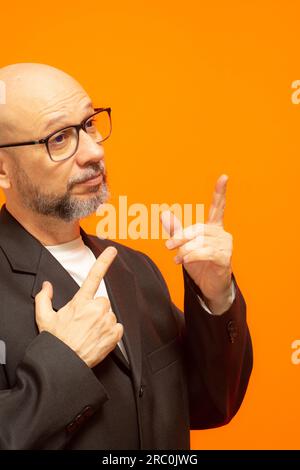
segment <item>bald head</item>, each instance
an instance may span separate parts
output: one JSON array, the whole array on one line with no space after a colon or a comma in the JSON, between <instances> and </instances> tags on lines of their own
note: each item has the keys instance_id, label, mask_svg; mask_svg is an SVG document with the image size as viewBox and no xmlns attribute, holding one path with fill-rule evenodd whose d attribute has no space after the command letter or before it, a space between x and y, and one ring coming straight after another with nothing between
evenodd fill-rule
<instances>
[{"instance_id":1,"label":"bald head","mask_svg":"<svg viewBox=\"0 0 300 470\"><path fill-rule=\"evenodd\" d=\"M9 141L17 142L21 139L34 139L43 137L44 128L46 130L47 124L53 122L53 126L57 122L65 122L72 117L72 112L77 108L80 103L88 104L90 101L88 95L82 87L76 80L66 73L49 65L36 63L20 63L8 65L0 69L0 79L5 83L6 91L6 103L0 106L0 144L10 143Z\"/></svg>"}]
</instances>

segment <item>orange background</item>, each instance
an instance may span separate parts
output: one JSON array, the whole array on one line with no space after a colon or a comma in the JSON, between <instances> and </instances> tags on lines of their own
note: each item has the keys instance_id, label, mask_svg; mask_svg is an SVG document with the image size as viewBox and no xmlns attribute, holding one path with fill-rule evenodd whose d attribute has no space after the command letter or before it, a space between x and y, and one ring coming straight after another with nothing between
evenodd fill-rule
<instances>
[{"instance_id":1,"label":"orange background","mask_svg":"<svg viewBox=\"0 0 300 470\"><path fill-rule=\"evenodd\" d=\"M128 203L204 203L207 211L216 178L224 172L230 176L224 228L234 235L234 272L248 304L248 317L254 343L255 365L247 395L238 414L228 426L218 429L192 432L192 448L200 449L299 449L300 407L299 403L300 367L291 363L291 341L300 338L299 307L299 209L300 105L293 104L291 83L300 78L299 39L299 1L253 0L202 2L195 0L158 0L63 2L40 3L29 0L25 3L8 1L1 5L1 65L17 62L43 62L62 68L80 81L98 106L112 106L113 133L105 148L113 203L118 203L118 195L128 195ZM168 252L163 241L127 240L127 244L148 253L157 263L165 276L175 303L182 308L183 292L181 269L173 264L173 254ZM94 234L98 219L94 217L84 220L83 227Z\"/></svg>"}]
</instances>

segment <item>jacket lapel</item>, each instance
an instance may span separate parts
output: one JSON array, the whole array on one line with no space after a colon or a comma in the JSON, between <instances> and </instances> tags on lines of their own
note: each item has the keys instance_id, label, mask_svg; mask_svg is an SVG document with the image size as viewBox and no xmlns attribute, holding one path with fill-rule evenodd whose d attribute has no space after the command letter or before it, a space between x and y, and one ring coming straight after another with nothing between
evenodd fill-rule
<instances>
[{"instance_id":1,"label":"jacket lapel","mask_svg":"<svg viewBox=\"0 0 300 470\"><path fill-rule=\"evenodd\" d=\"M141 382L142 351L141 348L141 329L139 313L139 307L137 299L136 279L133 273L119 254L118 254L106 274L104 279L113 310L117 317L119 322L123 324L124 328L123 340L129 360L131 365L132 373L137 389L139 389ZM97 258L105 248L111 244L109 240L102 240L89 237L81 228L81 234L85 243L93 252Z\"/></svg>"},{"instance_id":2,"label":"jacket lapel","mask_svg":"<svg viewBox=\"0 0 300 470\"><path fill-rule=\"evenodd\" d=\"M39 262L35 279L31 295L32 295L33 299L42 288L42 285L45 280L49 281L53 286L53 298L52 303L53 309L57 311L69 302L78 290L79 286L63 267L51 254L49 251L42 246L41 250Z\"/></svg>"}]
</instances>

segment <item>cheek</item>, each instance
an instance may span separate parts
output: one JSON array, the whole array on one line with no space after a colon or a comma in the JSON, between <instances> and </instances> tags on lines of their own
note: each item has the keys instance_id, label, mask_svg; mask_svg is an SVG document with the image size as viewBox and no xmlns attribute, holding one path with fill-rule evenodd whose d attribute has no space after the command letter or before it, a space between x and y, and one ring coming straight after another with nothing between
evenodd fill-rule
<instances>
[{"instance_id":1,"label":"cheek","mask_svg":"<svg viewBox=\"0 0 300 470\"><path fill-rule=\"evenodd\" d=\"M58 163L51 160L47 155L43 154L38 156L40 157L32 161L30 166L29 171L32 171L35 183L45 190L50 191L61 192L65 192L67 187L68 181L70 177L71 167L71 162L62 162Z\"/></svg>"},{"instance_id":2,"label":"cheek","mask_svg":"<svg viewBox=\"0 0 300 470\"><path fill-rule=\"evenodd\" d=\"M66 192L67 188L71 175L71 165L66 162L57 163L50 161L46 168L44 167L41 177L46 184L49 191L54 191L60 193Z\"/></svg>"},{"instance_id":3,"label":"cheek","mask_svg":"<svg viewBox=\"0 0 300 470\"><path fill-rule=\"evenodd\" d=\"M36 181L42 178L45 174L47 170L47 161L45 161L45 155L33 147L25 148L18 152L16 151L13 158L15 168L21 172L26 174L30 179Z\"/></svg>"}]
</instances>

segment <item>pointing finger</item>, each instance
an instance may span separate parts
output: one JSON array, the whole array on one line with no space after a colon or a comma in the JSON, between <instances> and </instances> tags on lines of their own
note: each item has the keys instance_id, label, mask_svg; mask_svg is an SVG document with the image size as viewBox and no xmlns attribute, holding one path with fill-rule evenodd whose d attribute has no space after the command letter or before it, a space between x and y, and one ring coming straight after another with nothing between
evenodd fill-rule
<instances>
[{"instance_id":1,"label":"pointing finger","mask_svg":"<svg viewBox=\"0 0 300 470\"><path fill-rule=\"evenodd\" d=\"M214 192L212 202L209 213L208 224L223 225L224 212L226 200L226 192L228 177L227 175L221 175L217 181Z\"/></svg>"},{"instance_id":2,"label":"pointing finger","mask_svg":"<svg viewBox=\"0 0 300 470\"><path fill-rule=\"evenodd\" d=\"M117 249L111 246L106 248L97 259L91 269L87 277L83 283L81 287L75 295L74 298L78 298L93 299L97 291L102 280L109 268L117 254Z\"/></svg>"}]
</instances>

